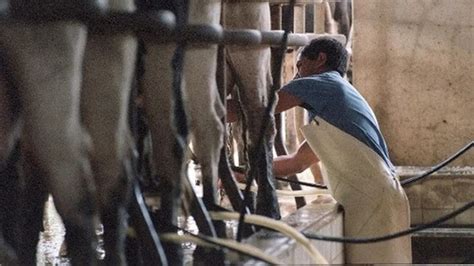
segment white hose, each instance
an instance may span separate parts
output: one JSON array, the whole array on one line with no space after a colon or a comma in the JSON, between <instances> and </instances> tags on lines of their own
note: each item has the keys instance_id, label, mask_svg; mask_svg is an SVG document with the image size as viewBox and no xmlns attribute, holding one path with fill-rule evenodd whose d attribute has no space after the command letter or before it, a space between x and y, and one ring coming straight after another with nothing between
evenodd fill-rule
<instances>
[{"instance_id":1,"label":"white hose","mask_svg":"<svg viewBox=\"0 0 474 266\"><path fill-rule=\"evenodd\" d=\"M192 242L198 245L202 246L211 247L215 246L224 247L231 249L236 250L245 254L248 254L254 257L271 264L280 264L275 259L265 254L259 249L251 245L237 242L233 240L216 238L205 236L210 240L216 244L212 243L203 240L195 236L189 234L179 235L175 233L166 233L164 234L160 234L160 240L167 242L181 243Z\"/></svg>"},{"instance_id":2,"label":"white hose","mask_svg":"<svg viewBox=\"0 0 474 266\"><path fill-rule=\"evenodd\" d=\"M280 221L274 220L270 218L258 215L250 214L244 216L244 222L256 225L267 227L282 233L289 237L293 238L297 242L302 245L312 259L314 264L328 264L327 261L305 236L295 229L284 223ZM214 212L209 212L212 219L217 220L239 220L240 214L236 212Z\"/></svg>"},{"instance_id":3,"label":"white hose","mask_svg":"<svg viewBox=\"0 0 474 266\"><path fill-rule=\"evenodd\" d=\"M280 196L290 196L294 197L312 195L320 195L329 194L329 191L324 189L309 189L305 190L297 190L293 191L287 190L276 190L277 195Z\"/></svg>"},{"instance_id":4,"label":"white hose","mask_svg":"<svg viewBox=\"0 0 474 266\"><path fill-rule=\"evenodd\" d=\"M328 190L326 189L308 189L304 190L298 190L294 191L284 190L276 190L277 197L278 196L290 196L295 197L313 195L319 195L330 194ZM238 183L237 185L239 189L244 190L246 185L241 183ZM259 189L255 186L251 186L250 190L253 192L257 193L257 189Z\"/></svg>"}]
</instances>

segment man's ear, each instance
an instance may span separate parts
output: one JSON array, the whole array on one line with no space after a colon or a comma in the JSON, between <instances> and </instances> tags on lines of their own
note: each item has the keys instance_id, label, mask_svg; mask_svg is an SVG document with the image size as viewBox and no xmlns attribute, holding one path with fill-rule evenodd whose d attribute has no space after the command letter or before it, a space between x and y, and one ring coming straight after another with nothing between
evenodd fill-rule
<instances>
[{"instance_id":1,"label":"man's ear","mask_svg":"<svg viewBox=\"0 0 474 266\"><path fill-rule=\"evenodd\" d=\"M317 60L317 65L320 66L324 66L326 65L327 57L326 53L322 52L321 51L318 55Z\"/></svg>"}]
</instances>

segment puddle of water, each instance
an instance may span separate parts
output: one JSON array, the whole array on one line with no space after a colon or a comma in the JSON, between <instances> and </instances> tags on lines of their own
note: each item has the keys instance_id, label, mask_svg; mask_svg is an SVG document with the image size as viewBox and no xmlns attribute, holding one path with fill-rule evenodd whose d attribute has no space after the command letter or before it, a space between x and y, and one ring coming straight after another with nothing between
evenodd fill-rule
<instances>
[{"instance_id":1,"label":"puddle of water","mask_svg":"<svg viewBox=\"0 0 474 266\"><path fill-rule=\"evenodd\" d=\"M194 234L200 233L199 232L196 222L192 216L184 217L186 216L179 216L178 219L178 227L183 228L188 231ZM186 242L181 244L181 246L183 249L183 264L186 265L193 265L193 254L196 248L196 244L195 244L191 242ZM180 230L178 232L179 235L184 235L184 231Z\"/></svg>"},{"instance_id":2,"label":"puddle of water","mask_svg":"<svg viewBox=\"0 0 474 266\"><path fill-rule=\"evenodd\" d=\"M66 246L63 246L65 231L62 221L54 206L52 198L50 198L45 205L44 232L40 232L40 239L38 243L37 254L37 265L54 266L68 266L72 265L70 260L67 256ZM178 226L183 228L192 233L197 234L199 231L196 223L193 217L180 216L178 219ZM195 244L189 242L182 245L184 256L184 265L192 265L193 261L192 257L193 253L196 248ZM99 260L103 260L106 254L103 248L104 243L102 238L104 227L100 224L96 229L96 233L98 237L98 241L97 256ZM184 234L184 231L179 231L178 234Z\"/></svg>"},{"instance_id":3,"label":"puddle of water","mask_svg":"<svg viewBox=\"0 0 474 266\"><path fill-rule=\"evenodd\" d=\"M37 257L37 265L54 266L70 266L71 262L66 253L67 253L65 245L63 244L64 240L65 230L61 219L54 206L52 198L50 196L45 206L45 213L43 221L45 231L40 233L40 239L38 243L36 259ZM105 256L105 252L103 248L103 227L100 223L96 229L96 235L98 236L97 259L103 260Z\"/></svg>"},{"instance_id":4,"label":"puddle of water","mask_svg":"<svg viewBox=\"0 0 474 266\"><path fill-rule=\"evenodd\" d=\"M51 196L46 203L45 208L45 214L43 222L44 224L44 232L41 232L37 250L37 265L70 265L69 260L61 258L60 253L61 246L64 240L64 236L65 232L64 227L58 214L55 208Z\"/></svg>"}]
</instances>

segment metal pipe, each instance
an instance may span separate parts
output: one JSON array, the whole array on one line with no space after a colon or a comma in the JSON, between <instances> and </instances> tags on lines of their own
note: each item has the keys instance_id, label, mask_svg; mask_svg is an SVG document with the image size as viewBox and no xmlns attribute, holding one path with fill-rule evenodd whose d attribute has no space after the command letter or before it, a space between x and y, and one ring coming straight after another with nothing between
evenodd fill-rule
<instances>
[{"instance_id":1,"label":"metal pipe","mask_svg":"<svg viewBox=\"0 0 474 266\"><path fill-rule=\"evenodd\" d=\"M308 44L313 39L323 36L330 36L334 38L343 44L345 44L346 40L345 36L341 34L325 34L303 33L292 33L288 35L288 46L296 47L300 46L304 46ZM280 44L282 40L284 32L282 31L262 31L261 33L262 39L261 44L273 46L276 46Z\"/></svg>"},{"instance_id":2,"label":"metal pipe","mask_svg":"<svg viewBox=\"0 0 474 266\"><path fill-rule=\"evenodd\" d=\"M229 3L235 3L250 2L255 3L262 2L272 4L286 4L288 5L290 1L288 0L224 0L224 2ZM333 2L339 0L296 0L295 3L296 4L310 4L321 3L324 1Z\"/></svg>"},{"instance_id":3,"label":"metal pipe","mask_svg":"<svg viewBox=\"0 0 474 266\"><path fill-rule=\"evenodd\" d=\"M262 40L262 36L261 32L257 30L247 29L241 29L239 30L224 30L224 37L222 41L222 44L229 45L257 45L261 44Z\"/></svg>"},{"instance_id":4,"label":"metal pipe","mask_svg":"<svg viewBox=\"0 0 474 266\"><path fill-rule=\"evenodd\" d=\"M27 14L17 13L11 13L9 9L0 5L0 23L44 23L65 20L80 21L86 24L91 32L103 34L117 34L123 32L130 31L134 32L140 37L147 41L158 43L181 42L211 44L238 45L262 45L277 46L281 44L284 32L276 30L268 31L262 31L246 29L232 30L224 30L220 26L204 24L187 25L181 29L176 29L176 21L174 16L170 11L134 12L119 12L93 13L67 12L60 16L50 14L38 15L33 17ZM303 33L293 33L288 35L288 46L294 47L307 45L313 39L323 34ZM345 35L335 34L330 36L335 38L342 43L346 43Z\"/></svg>"}]
</instances>

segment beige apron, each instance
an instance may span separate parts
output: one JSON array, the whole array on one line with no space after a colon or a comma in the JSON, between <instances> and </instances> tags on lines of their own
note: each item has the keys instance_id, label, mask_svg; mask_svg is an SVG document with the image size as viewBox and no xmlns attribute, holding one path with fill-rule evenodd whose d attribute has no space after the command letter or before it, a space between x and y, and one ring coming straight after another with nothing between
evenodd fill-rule
<instances>
[{"instance_id":1,"label":"beige apron","mask_svg":"<svg viewBox=\"0 0 474 266\"><path fill-rule=\"evenodd\" d=\"M317 122L313 121L301 129L308 143L321 160L323 178L333 196L344 208L344 236L349 237L356 237L360 238L380 236L408 229L410 225L410 212L407 197L397 178L395 178L380 156L366 145L352 136L328 123L323 119L316 117ZM407 236L388 241L366 244L345 244L346 263L411 263L411 238Z\"/></svg>"}]
</instances>

